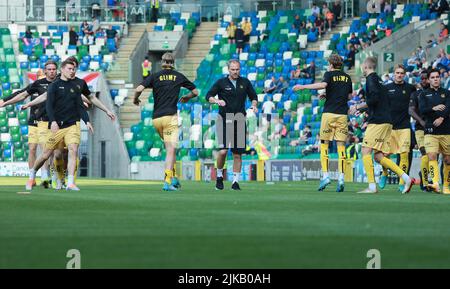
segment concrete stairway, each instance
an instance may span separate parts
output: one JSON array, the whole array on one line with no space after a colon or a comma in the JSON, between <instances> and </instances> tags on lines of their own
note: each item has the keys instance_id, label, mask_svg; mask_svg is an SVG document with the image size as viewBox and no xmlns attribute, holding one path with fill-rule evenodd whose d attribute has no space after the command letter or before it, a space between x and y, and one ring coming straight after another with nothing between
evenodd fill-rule
<instances>
[{"instance_id":1,"label":"concrete stairway","mask_svg":"<svg viewBox=\"0 0 450 289\"><path fill-rule=\"evenodd\" d=\"M138 123L141 117L140 118L141 107L133 105L134 92L135 84L127 84L129 72L129 59L136 45L145 31L152 31L156 23L151 23L143 25L136 24L130 27L127 37L123 38L115 58L113 68L106 74L110 89L128 89L127 97L124 101L123 105L118 108L116 112L119 115L120 125L123 131L128 131L132 125ZM140 98L143 104L147 101L150 91L144 91Z\"/></svg>"},{"instance_id":2,"label":"concrete stairway","mask_svg":"<svg viewBox=\"0 0 450 289\"><path fill-rule=\"evenodd\" d=\"M202 22L197 29L194 35L189 44L189 47L187 53L183 59L178 60L177 65L177 69L184 74L185 74L188 79L192 81L196 79L197 75L196 71L200 63L206 56L210 49L210 42L216 33L218 26L217 22Z\"/></svg>"},{"instance_id":3,"label":"concrete stairway","mask_svg":"<svg viewBox=\"0 0 450 289\"><path fill-rule=\"evenodd\" d=\"M347 31L351 24L353 20L354 19L350 19L346 20L344 19L336 26L331 29L331 31L327 31L327 33L321 38L316 42L308 43L306 49L308 51L317 51L321 50L323 51L328 50L328 46L329 46L332 35L336 33L341 33L346 30ZM320 79L327 68L325 66L323 71L316 71L316 79ZM353 79L353 75L349 75L352 76L352 81ZM352 70L354 71L354 67ZM351 72L350 70L348 73Z\"/></svg>"}]
</instances>

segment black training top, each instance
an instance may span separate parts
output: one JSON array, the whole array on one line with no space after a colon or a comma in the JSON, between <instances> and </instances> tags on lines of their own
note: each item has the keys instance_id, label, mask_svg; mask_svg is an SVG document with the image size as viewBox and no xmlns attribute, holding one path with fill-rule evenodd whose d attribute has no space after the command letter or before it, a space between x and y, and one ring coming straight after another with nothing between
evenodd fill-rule
<instances>
[{"instance_id":1,"label":"black training top","mask_svg":"<svg viewBox=\"0 0 450 289\"><path fill-rule=\"evenodd\" d=\"M437 89L430 88L423 90L419 97L419 106L420 112L424 115L426 124L425 130L425 134L444 135L450 134L450 122L449 118L450 108L450 91L440 88ZM439 127L434 127L433 123L438 117L443 117L444 119L443 123ZM432 107L442 104L446 106L445 111L434 111Z\"/></svg>"},{"instance_id":2,"label":"black training top","mask_svg":"<svg viewBox=\"0 0 450 289\"><path fill-rule=\"evenodd\" d=\"M154 74L152 74L141 83L145 88L153 88L154 106L153 119L165 116L175 115L177 112L177 105L181 87L184 87L192 91L197 87L181 73L172 69L164 69Z\"/></svg>"},{"instance_id":3,"label":"black training top","mask_svg":"<svg viewBox=\"0 0 450 289\"><path fill-rule=\"evenodd\" d=\"M352 82L350 76L344 72L335 70L336 71L327 71L324 75L323 82L327 83L326 92L326 99L323 112L326 113L330 113L347 115L348 109L348 103L349 96L352 92Z\"/></svg>"},{"instance_id":4,"label":"black training top","mask_svg":"<svg viewBox=\"0 0 450 289\"><path fill-rule=\"evenodd\" d=\"M245 104L247 96L251 101L257 100L257 95L251 83L248 79L243 77L239 77L236 81L236 88L228 76L215 81L215 83L208 92L206 96L206 99L208 102L211 97L215 97L217 95L220 100L224 100L226 104L223 106L219 107L219 113L222 117L226 117L226 113L241 113L246 115L246 111Z\"/></svg>"},{"instance_id":5,"label":"black training top","mask_svg":"<svg viewBox=\"0 0 450 289\"><path fill-rule=\"evenodd\" d=\"M34 82L25 89L30 96L31 102L40 95L47 92L48 86L53 82L46 79L48 78L43 78ZM30 108L30 113L29 124L31 125L39 121L48 121L48 118L46 110L45 103L41 103Z\"/></svg>"},{"instance_id":6,"label":"black training top","mask_svg":"<svg viewBox=\"0 0 450 289\"><path fill-rule=\"evenodd\" d=\"M401 84L397 84L393 82L386 85L385 86L388 92L389 99L390 103L391 115L393 129L406 129L411 127L410 121L409 108L409 104L411 97L412 93L416 91L415 87L408 83L404 82Z\"/></svg>"},{"instance_id":7,"label":"black training top","mask_svg":"<svg viewBox=\"0 0 450 289\"><path fill-rule=\"evenodd\" d=\"M410 100L410 106L415 107L419 116L424 120L425 120L425 116L420 112L419 107L419 97L423 90L424 89L419 89L412 93ZM424 128L420 123L416 121L415 128L415 130L424 130Z\"/></svg>"},{"instance_id":8,"label":"black training top","mask_svg":"<svg viewBox=\"0 0 450 289\"><path fill-rule=\"evenodd\" d=\"M49 129L53 121L57 122L60 128L68 127L83 119L84 122L89 122L85 118L87 114L85 110L83 110L83 104L81 96L83 89L78 80L66 80L58 79L49 85L47 95L46 108L49 120Z\"/></svg>"},{"instance_id":9,"label":"black training top","mask_svg":"<svg viewBox=\"0 0 450 289\"><path fill-rule=\"evenodd\" d=\"M391 124L390 104L386 89L378 75L374 72L366 77L366 102L368 106L368 120L367 120L369 124Z\"/></svg>"}]
</instances>

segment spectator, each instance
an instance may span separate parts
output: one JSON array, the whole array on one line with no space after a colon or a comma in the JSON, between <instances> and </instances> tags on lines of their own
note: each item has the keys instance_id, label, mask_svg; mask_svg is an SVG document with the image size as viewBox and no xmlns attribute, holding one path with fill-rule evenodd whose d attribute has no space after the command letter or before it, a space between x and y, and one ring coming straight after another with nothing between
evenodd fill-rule
<instances>
[{"instance_id":1,"label":"spectator","mask_svg":"<svg viewBox=\"0 0 450 289\"><path fill-rule=\"evenodd\" d=\"M424 49L423 50L422 46L419 46L417 49L416 53L416 57L419 59L423 59L426 58L426 53Z\"/></svg>"},{"instance_id":2,"label":"spectator","mask_svg":"<svg viewBox=\"0 0 450 289\"><path fill-rule=\"evenodd\" d=\"M386 73L383 77L383 85L386 85L392 82L388 73Z\"/></svg>"},{"instance_id":3,"label":"spectator","mask_svg":"<svg viewBox=\"0 0 450 289\"><path fill-rule=\"evenodd\" d=\"M437 58L434 62L432 66L432 68L436 68L439 69L439 64L446 59L446 55L443 49L441 49L443 48L439 49L438 57Z\"/></svg>"},{"instance_id":4,"label":"spectator","mask_svg":"<svg viewBox=\"0 0 450 289\"><path fill-rule=\"evenodd\" d=\"M332 11L328 10L326 14L325 15L325 21L326 19L325 23L329 25L327 25L328 27L328 31L331 31L331 29L333 26L334 15Z\"/></svg>"},{"instance_id":5,"label":"spectator","mask_svg":"<svg viewBox=\"0 0 450 289\"><path fill-rule=\"evenodd\" d=\"M31 39L33 38L33 34L30 29L29 26L26 30L24 38L27 39Z\"/></svg>"},{"instance_id":6,"label":"spectator","mask_svg":"<svg viewBox=\"0 0 450 289\"><path fill-rule=\"evenodd\" d=\"M244 32L244 41L245 43L249 43L250 38L250 34L252 31L252 25L248 18L246 19L245 19L243 24L242 27L242 28Z\"/></svg>"},{"instance_id":7,"label":"spectator","mask_svg":"<svg viewBox=\"0 0 450 289\"><path fill-rule=\"evenodd\" d=\"M427 45L426 48L428 49L434 47L438 45L438 42L434 34L430 34L429 37L431 38L427 41Z\"/></svg>"},{"instance_id":8,"label":"spectator","mask_svg":"<svg viewBox=\"0 0 450 289\"><path fill-rule=\"evenodd\" d=\"M433 12L437 12L439 16L440 15L445 12L449 10L450 9L447 0L438 0L431 5L430 10Z\"/></svg>"},{"instance_id":9,"label":"spectator","mask_svg":"<svg viewBox=\"0 0 450 289\"><path fill-rule=\"evenodd\" d=\"M438 42L441 43L446 39L448 38L448 36L449 32L447 27L446 27L444 23L442 23L440 24L441 28L440 26L441 29L440 29Z\"/></svg>"},{"instance_id":10,"label":"spectator","mask_svg":"<svg viewBox=\"0 0 450 289\"><path fill-rule=\"evenodd\" d=\"M280 85L279 80L278 82L274 76L272 76L271 81L269 85L264 90L265 93L274 93L274 92L278 87Z\"/></svg>"},{"instance_id":11,"label":"spectator","mask_svg":"<svg viewBox=\"0 0 450 289\"><path fill-rule=\"evenodd\" d=\"M381 32L386 32L387 29L387 25L381 17L379 20L379 22L377 26L377 30L378 32L383 31Z\"/></svg>"},{"instance_id":12,"label":"spectator","mask_svg":"<svg viewBox=\"0 0 450 289\"><path fill-rule=\"evenodd\" d=\"M362 47L363 48L367 48L371 43L371 41L368 35L365 32L361 35L360 40L360 44Z\"/></svg>"},{"instance_id":13,"label":"spectator","mask_svg":"<svg viewBox=\"0 0 450 289\"><path fill-rule=\"evenodd\" d=\"M384 4L386 5L385 6L383 10L382 11L386 14L388 14L392 12L392 7L390 3L388 2Z\"/></svg>"},{"instance_id":14,"label":"spectator","mask_svg":"<svg viewBox=\"0 0 450 289\"><path fill-rule=\"evenodd\" d=\"M289 84L288 81L285 80L283 76L280 76L279 81L279 82L276 89L275 88L274 93L284 93L287 88L289 88Z\"/></svg>"},{"instance_id":15,"label":"spectator","mask_svg":"<svg viewBox=\"0 0 450 289\"><path fill-rule=\"evenodd\" d=\"M105 32L107 39L114 39L115 45L117 49L118 46L119 39L118 36L118 32L114 29L112 25L109 25L107 30Z\"/></svg>"},{"instance_id":16,"label":"spectator","mask_svg":"<svg viewBox=\"0 0 450 289\"><path fill-rule=\"evenodd\" d=\"M341 17L341 11L342 9L341 4L339 0L336 0L333 5L332 10L332 11L334 15L334 22L337 23L340 21Z\"/></svg>"},{"instance_id":17,"label":"spectator","mask_svg":"<svg viewBox=\"0 0 450 289\"><path fill-rule=\"evenodd\" d=\"M294 140L293 139L290 143L291 146L297 146L299 145L308 143L310 138L312 137L311 127L308 125L306 125L304 129L300 132L300 136L298 139ZM305 154L304 152L301 153Z\"/></svg>"},{"instance_id":18,"label":"spectator","mask_svg":"<svg viewBox=\"0 0 450 289\"><path fill-rule=\"evenodd\" d=\"M308 31L309 30L313 28L314 26L310 19L308 19L306 24L305 27Z\"/></svg>"},{"instance_id":19,"label":"spectator","mask_svg":"<svg viewBox=\"0 0 450 289\"><path fill-rule=\"evenodd\" d=\"M92 22L92 33L95 35L100 29L100 24L99 19L95 16L93 16L92 19L93 19Z\"/></svg>"},{"instance_id":20,"label":"spectator","mask_svg":"<svg viewBox=\"0 0 450 289\"><path fill-rule=\"evenodd\" d=\"M269 122L271 121L272 111L276 108L275 104L271 101L271 97L269 96L267 96L267 100L263 103L262 108L264 115L266 116L267 122Z\"/></svg>"},{"instance_id":21,"label":"spectator","mask_svg":"<svg viewBox=\"0 0 450 289\"><path fill-rule=\"evenodd\" d=\"M237 49L236 53L240 54L241 53L243 48L244 48L245 42L244 32L242 29L240 24L239 23L235 32L236 49Z\"/></svg>"},{"instance_id":22,"label":"spectator","mask_svg":"<svg viewBox=\"0 0 450 289\"><path fill-rule=\"evenodd\" d=\"M77 32L76 33L74 27L71 27L69 33L69 45L73 45L77 46L78 44L79 36Z\"/></svg>"},{"instance_id":23,"label":"spectator","mask_svg":"<svg viewBox=\"0 0 450 289\"><path fill-rule=\"evenodd\" d=\"M292 70L291 73L291 77L289 78L293 79L297 79L301 78L301 76L302 70L300 65L297 65L295 70Z\"/></svg>"},{"instance_id":24,"label":"spectator","mask_svg":"<svg viewBox=\"0 0 450 289\"><path fill-rule=\"evenodd\" d=\"M87 21L83 21L83 22L80 27L80 31L82 31L85 36L88 35L89 35L93 34L91 25L88 24Z\"/></svg>"},{"instance_id":25,"label":"spectator","mask_svg":"<svg viewBox=\"0 0 450 289\"><path fill-rule=\"evenodd\" d=\"M330 10L328 7L327 3L325 1L322 6L322 13L323 17L326 17L327 13L331 11Z\"/></svg>"},{"instance_id":26,"label":"spectator","mask_svg":"<svg viewBox=\"0 0 450 289\"><path fill-rule=\"evenodd\" d=\"M376 42L379 40L374 30L373 30L371 31L370 32L369 38L371 42L371 44L377 43Z\"/></svg>"},{"instance_id":27,"label":"spectator","mask_svg":"<svg viewBox=\"0 0 450 289\"><path fill-rule=\"evenodd\" d=\"M237 27L236 26L234 23L235 22L230 22L230 23L227 28L228 40L230 44L233 43L235 43L235 35Z\"/></svg>"},{"instance_id":28,"label":"spectator","mask_svg":"<svg viewBox=\"0 0 450 289\"><path fill-rule=\"evenodd\" d=\"M309 66L305 68L302 70L303 76L307 78L311 78L313 83L315 82L315 75L316 71L315 62L313 61L311 61Z\"/></svg>"},{"instance_id":29,"label":"spectator","mask_svg":"<svg viewBox=\"0 0 450 289\"><path fill-rule=\"evenodd\" d=\"M350 44L349 47L349 52L348 52L346 60L345 59L344 63L347 67L350 70L354 65L355 67L355 62L356 50L354 45Z\"/></svg>"},{"instance_id":30,"label":"spectator","mask_svg":"<svg viewBox=\"0 0 450 289\"><path fill-rule=\"evenodd\" d=\"M360 39L356 37L355 33L352 33L351 36L350 41L349 39L350 44L354 45L357 49L358 46L360 46Z\"/></svg>"},{"instance_id":31,"label":"spectator","mask_svg":"<svg viewBox=\"0 0 450 289\"><path fill-rule=\"evenodd\" d=\"M297 13L293 22L293 28L294 28L300 31L302 27L302 22L299 15Z\"/></svg>"},{"instance_id":32,"label":"spectator","mask_svg":"<svg viewBox=\"0 0 450 289\"><path fill-rule=\"evenodd\" d=\"M159 12L159 8L160 4L159 0L150 0L151 14L151 22L152 22L156 23L159 16L158 17Z\"/></svg>"},{"instance_id":33,"label":"spectator","mask_svg":"<svg viewBox=\"0 0 450 289\"><path fill-rule=\"evenodd\" d=\"M314 23L314 27L318 30L319 36L320 39L321 37L324 33L324 23L322 19L320 18L322 17L316 17L316 19Z\"/></svg>"},{"instance_id":34,"label":"spectator","mask_svg":"<svg viewBox=\"0 0 450 289\"><path fill-rule=\"evenodd\" d=\"M275 118L274 121L274 128L272 133L269 137L270 140L280 139L281 137L285 137L287 133L287 131L286 127L283 123L283 120L278 118Z\"/></svg>"},{"instance_id":35,"label":"spectator","mask_svg":"<svg viewBox=\"0 0 450 289\"><path fill-rule=\"evenodd\" d=\"M418 59L415 53L413 52L412 51L411 56L407 61L407 66L406 70L410 72L417 68L417 61Z\"/></svg>"},{"instance_id":36,"label":"spectator","mask_svg":"<svg viewBox=\"0 0 450 289\"><path fill-rule=\"evenodd\" d=\"M313 15L317 18L320 17L320 9L315 2L314 4L313 2L313 5L311 9L312 15Z\"/></svg>"},{"instance_id":37,"label":"spectator","mask_svg":"<svg viewBox=\"0 0 450 289\"><path fill-rule=\"evenodd\" d=\"M145 58L142 64L142 75L144 80L151 75L152 69L152 62L149 61L149 57L147 56L145 56Z\"/></svg>"}]
</instances>

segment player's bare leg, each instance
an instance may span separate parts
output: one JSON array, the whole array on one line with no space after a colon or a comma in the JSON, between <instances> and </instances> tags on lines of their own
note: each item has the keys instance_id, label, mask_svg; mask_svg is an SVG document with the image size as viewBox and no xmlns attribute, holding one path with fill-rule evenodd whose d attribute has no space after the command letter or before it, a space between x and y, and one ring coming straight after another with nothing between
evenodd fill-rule
<instances>
[{"instance_id":1,"label":"player's bare leg","mask_svg":"<svg viewBox=\"0 0 450 289\"><path fill-rule=\"evenodd\" d=\"M225 163L226 158L228 153L228 149L222 149L224 150L219 150L217 156L217 160L216 179L216 190L222 190L224 189L223 178L223 171Z\"/></svg>"},{"instance_id":2,"label":"player's bare leg","mask_svg":"<svg viewBox=\"0 0 450 289\"><path fill-rule=\"evenodd\" d=\"M80 189L75 185L74 181L74 177L76 166L76 161L78 154L78 144L69 144L68 147L69 152L68 161L68 184L66 189L69 190L73 190L77 191Z\"/></svg>"},{"instance_id":3,"label":"player's bare leg","mask_svg":"<svg viewBox=\"0 0 450 289\"><path fill-rule=\"evenodd\" d=\"M30 170L32 169L36 161L37 147L38 145L34 143L29 143L29 148L28 165ZM32 187L36 185L36 184L35 180L34 182L35 183L31 184L31 188Z\"/></svg>"},{"instance_id":4,"label":"player's bare leg","mask_svg":"<svg viewBox=\"0 0 450 289\"><path fill-rule=\"evenodd\" d=\"M53 149L45 149L43 153L41 155L35 162L34 166L30 169L29 179L27 182L26 186L26 190L31 190L35 183L36 172L42 167L49 158L53 152Z\"/></svg>"},{"instance_id":5,"label":"player's bare leg","mask_svg":"<svg viewBox=\"0 0 450 289\"><path fill-rule=\"evenodd\" d=\"M239 179L242 167L242 155L237 153L233 153L233 173L232 190L240 190L239 181Z\"/></svg>"}]
</instances>

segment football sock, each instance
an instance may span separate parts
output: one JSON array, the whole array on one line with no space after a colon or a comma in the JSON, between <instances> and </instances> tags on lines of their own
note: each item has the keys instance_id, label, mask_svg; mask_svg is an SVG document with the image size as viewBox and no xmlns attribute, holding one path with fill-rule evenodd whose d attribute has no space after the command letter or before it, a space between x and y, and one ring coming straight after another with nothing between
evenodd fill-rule
<instances>
[{"instance_id":1,"label":"football sock","mask_svg":"<svg viewBox=\"0 0 450 289\"><path fill-rule=\"evenodd\" d=\"M429 160L427 155L423 155L421 158L421 165L422 179L422 183L425 187L428 183L428 164Z\"/></svg>"},{"instance_id":2,"label":"football sock","mask_svg":"<svg viewBox=\"0 0 450 289\"><path fill-rule=\"evenodd\" d=\"M429 163L429 173L432 179L434 185L437 184L439 184L440 177L439 173L440 174L439 170L438 161L436 160L430 160Z\"/></svg>"},{"instance_id":3,"label":"football sock","mask_svg":"<svg viewBox=\"0 0 450 289\"><path fill-rule=\"evenodd\" d=\"M364 169L365 169L369 185L370 184L375 184L374 170L374 166L372 158L372 155L368 154L370 155L364 155L363 157L363 161Z\"/></svg>"},{"instance_id":4,"label":"football sock","mask_svg":"<svg viewBox=\"0 0 450 289\"><path fill-rule=\"evenodd\" d=\"M343 175L344 177L345 167L345 162L346 158L345 151L345 146L338 145L337 149L338 151L339 160L338 161L338 170L340 174L340 175L339 179L340 181L342 176L342 181L344 180Z\"/></svg>"},{"instance_id":5,"label":"football sock","mask_svg":"<svg viewBox=\"0 0 450 289\"><path fill-rule=\"evenodd\" d=\"M403 172L407 173L408 172L409 164L409 153L407 152L405 153L401 153L400 156L400 161L399 166L403 171ZM402 179L400 179L399 184L402 185L404 184L404 180Z\"/></svg>"},{"instance_id":6,"label":"football sock","mask_svg":"<svg viewBox=\"0 0 450 289\"><path fill-rule=\"evenodd\" d=\"M165 182L169 184L170 184L173 176L173 170L165 170Z\"/></svg>"},{"instance_id":7,"label":"football sock","mask_svg":"<svg viewBox=\"0 0 450 289\"><path fill-rule=\"evenodd\" d=\"M329 160L328 151L328 144L325 143L321 143L320 150L320 155L321 165L324 179L328 177L328 164Z\"/></svg>"}]
</instances>

